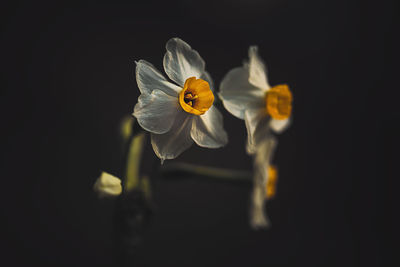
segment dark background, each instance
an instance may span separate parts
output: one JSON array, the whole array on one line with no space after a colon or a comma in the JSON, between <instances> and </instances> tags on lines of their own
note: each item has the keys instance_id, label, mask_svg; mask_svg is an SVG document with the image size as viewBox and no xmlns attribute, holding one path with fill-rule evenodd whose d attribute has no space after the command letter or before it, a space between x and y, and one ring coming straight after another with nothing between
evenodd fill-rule
<instances>
[{"instance_id":1,"label":"dark background","mask_svg":"<svg viewBox=\"0 0 400 267\"><path fill-rule=\"evenodd\" d=\"M154 183L155 216L135 257L136 266L378 266L393 264L397 205L394 155L398 138L397 84L398 70L398 1L209 1L147 1L114 4L91 1L77 5L70 3L17 1L1 6L1 121L2 142L0 219L2 224L0 256L3 266L115 266L113 215L115 200L98 200L91 188L101 169L119 175L121 162L118 128L121 117L132 112L139 92L134 79L134 60L147 59L161 70L166 40L176 36L188 42L204 59L217 86L230 68L241 65L249 45L259 45L261 56L267 61L270 84L289 83L294 95L293 125L280 138L274 161L280 169L278 196L266 206L273 226L269 231L252 231L248 224L249 187L195 179L168 180L158 179ZM176 160L244 170L251 170L251 159L245 154L244 145L246 134L243 122L222 110L230 142L224 149L208 150L194 146ZM155 157L148 148L146 160L153 161Z\"/></svg>"}]
</instances>

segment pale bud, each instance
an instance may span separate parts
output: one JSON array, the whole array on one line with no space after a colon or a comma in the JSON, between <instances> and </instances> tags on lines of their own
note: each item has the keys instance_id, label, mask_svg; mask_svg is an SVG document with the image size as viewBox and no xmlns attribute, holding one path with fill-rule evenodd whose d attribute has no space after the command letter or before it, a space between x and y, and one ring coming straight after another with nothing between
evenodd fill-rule
<instances>
[{"instance_id":1,"label":"pale bud","mask_svg":"<svg viewBox=\"0 0 400 267\"><path fill-rule=\"evenodd\" d=\"M109 197L115 197L121 194L122 193L122 189L121 180L118 178L106 172L102 172L100 176L96 181L93 187L94 191L97 193L100 198Z\"/></svg>"}]
</instances>

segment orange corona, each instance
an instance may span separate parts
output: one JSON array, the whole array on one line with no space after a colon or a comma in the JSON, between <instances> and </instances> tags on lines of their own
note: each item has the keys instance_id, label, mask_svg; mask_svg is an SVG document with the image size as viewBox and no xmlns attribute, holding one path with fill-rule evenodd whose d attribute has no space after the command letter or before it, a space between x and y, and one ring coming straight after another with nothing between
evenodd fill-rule
<instances>
[{"instance_id":1,"label":"orange corona","mask_svg":"<svg viewBox=\"0 0 400 267\"><path fill-rule=\"evenodd\" d=\"M283 120L289 118L291 114L292 108L292 94L287 84L278 85L271 88L267 91L266 96L266 110L269 115L274 119L279 120Z\"/></svg>"},{"instance_id":2,"label":"orange corona","mask_svg":"<svg viewBox=\"0 0 400 267\"><path fill-rule=\"evenodd\" d=\"M179 102L184 111L196 115L201 115L205 113L212 105L214 100L214 96L207 81L201 79L197 79L193 77L186 79L183 90L179 94Z\"/></svg>"}]
</instances>

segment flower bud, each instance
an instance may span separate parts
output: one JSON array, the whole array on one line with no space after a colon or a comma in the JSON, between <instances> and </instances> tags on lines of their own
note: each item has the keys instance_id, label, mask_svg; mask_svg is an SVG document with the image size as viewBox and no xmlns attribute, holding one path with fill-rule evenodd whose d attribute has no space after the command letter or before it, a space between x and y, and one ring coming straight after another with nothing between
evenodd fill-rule
<instances>
[{"instance_id":1,"label":"flower bud","mask_svg":"<svg viewBox=\"0 0 400 267\"><path fill-rule=\"evenodd\" d=\"M94 191L97 193L100 198L107 197L114 197L119 195L122 193L122 189L121 180L118 178L106 172L102 172L100 176L96 181L93 187Z\"/></svg>"}]
</instances>

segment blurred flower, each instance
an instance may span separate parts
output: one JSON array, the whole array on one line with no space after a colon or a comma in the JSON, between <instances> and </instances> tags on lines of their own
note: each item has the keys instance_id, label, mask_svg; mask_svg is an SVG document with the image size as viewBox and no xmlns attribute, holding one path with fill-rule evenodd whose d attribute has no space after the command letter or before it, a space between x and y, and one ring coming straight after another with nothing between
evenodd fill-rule
<instances>
[{"instance_id":1,"label":"blurred flower","mask_svg":"<svg viewBox=\"0 0 400 267\"><path fill-rule=\"evenodd\" d=\"M276 169L272 166L270 164L277 142L275 138L270 134L268 137L263 139L263 140L259 145L254 155L254 159L253 163L254 165L253 188L251 205L250 224L254 229L265 228L269 226L269 220L266 214L265 207L266 199L273 197L275 193L276 174Z\"/></svg>"},{"instance_id":2,"label":"blurred flower","mask_svg":"<svg viewBox=\"0 0 400 267\"><path fill-rule=\"evenodd\" d=\"M269 135L271 129L278 134L289 126L292 107L292 94L289 88L286 84L278 85L271 87L268 83L265 66L258 54L258 48L252 45L249 49L249 62L246 62L243 67L237 67L228 72L221 82L219 95L223 102L224 106L230 113L239 118L245 120L248 135L247 152L250 154L256 153L258 143L262 142L265 136Z\"/></svg>"},{"instance_id":3,"label":"blurred flower","mask_svg":"<svg viewBox=\"0 0 400 267\"><path fill-rule=\"evenodd\" d=\"M228 141L226 133L223 128L222 115L213 105L214 97L212 90L213 86L210 75L205 70L205 63L197 51L193 50L187 43L178 38L171 38L166 45L166 53L163 61L164 69L167 75L174 83L169 81L150 63L144 60L136 61L136 80L141 93L133 113L141 127L151 133L151 142L156 155L162 160L175 158L192 145L193 141L201 147L216 148L224 146Z\"/></svg>"},{"instance_id":4,"label":"blurred flower","mask_svg":"<svg viewBox=\"0 0 400 267\"><path fill-rule=\"evenodd\" d=\"M119 195L122 193L122 189L121 180L118 178L106 172L102 172L100 176L96 181L93 188L96 193L97 193L99 197L103 198L104 197L114 197Z\"/></svg>"}]
</instances>

